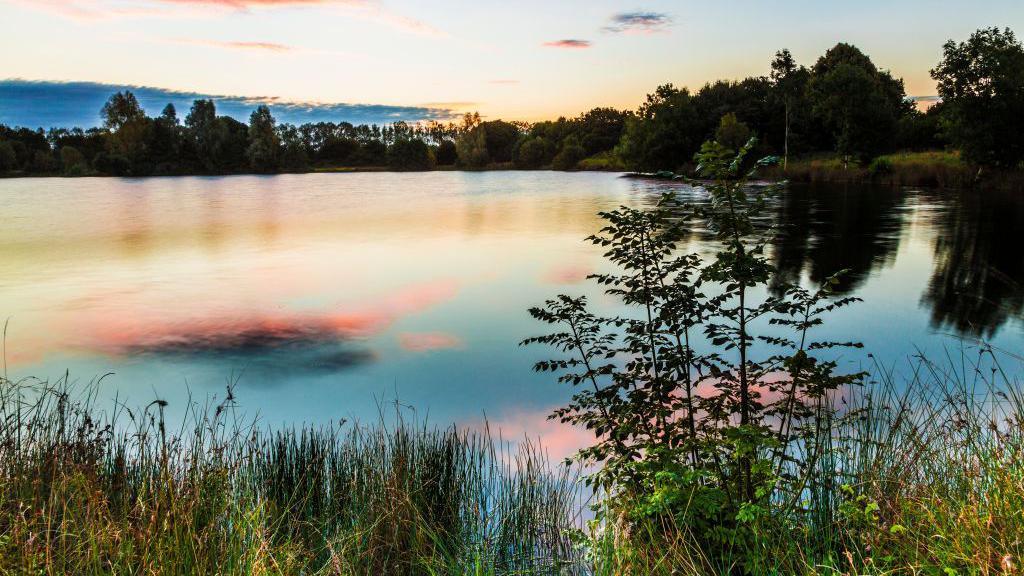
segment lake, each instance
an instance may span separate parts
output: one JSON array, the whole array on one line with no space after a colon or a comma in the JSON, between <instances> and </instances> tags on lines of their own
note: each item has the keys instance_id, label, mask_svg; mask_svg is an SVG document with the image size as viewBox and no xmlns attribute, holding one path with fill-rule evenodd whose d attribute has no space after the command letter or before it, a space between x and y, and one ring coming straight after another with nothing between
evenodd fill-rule
<instances>
[{"instance_id":1,"label":"lake","mask_svg":"<svg viewBox=\"0 0 1024 576\"><path fill-rule=\"evenodd\" d=\"M572 391L530 368L548 351L517 346L521 339L545 331L525 311L560 292L589 295L596 308L613 312L619 306L585 278L606 268L597 249L582 240L602 225L596 213L619 205L650 206L668 188L698 199L701 193L679 183L625 178L605 173L511 172L432 172L122 179L0 179L0 317L7 318L6 369L11 377L58 378L68 372L72 380L86 383L110 372L98 386L101 401L117 398L135 406L163 397L174 415L189 401L223 394L226 383L234 382L242 408L271 425L373 418L394 401L435 423L479 424L486 418L506 436L539 435L558 453L587 437L545 419ZM1024 229L1024 199L994 192L921 191L836 185L790 188L771 207L783 230L771 255L784 279L815 284L839 269L849 269L839 288L865 301L834 315L826 335L865 343L864 350L843 352L842 363L852 369L870 366L868 354L902 371L915 351L940 352L980 338L1015 353L1024 345L1024 258L1019 239ZM696 235L690 248L707 253L712 244Z\"/></svg>"}]
</instances>

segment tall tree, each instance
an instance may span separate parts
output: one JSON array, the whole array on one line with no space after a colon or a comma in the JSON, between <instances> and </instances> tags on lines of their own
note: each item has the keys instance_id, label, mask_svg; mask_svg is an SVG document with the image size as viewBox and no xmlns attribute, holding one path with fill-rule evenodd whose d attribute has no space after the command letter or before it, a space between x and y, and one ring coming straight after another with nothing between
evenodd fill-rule
<instances>
[{"instance_id":1,"label":"tall tree","mask_svg":"<svg viewBox=\"0 0 1024 576\"><path fill-rule=\"evenodd\" d=\"M835 148L847 161L852 155L863 159L883 150L893 142L898 119L911 108L906 100L903 81L892 77L888 72L878 70L868 56L850 44L840 43L825 53L813 67L809 90L814 112L833 134Z\"/></svg>"},{"instance_id":2,"label":"tall tree","mask_svg":"<svg viewBox=\"0 0 1024 576\"><path fill-rule=\"evenodd\" d=\"M784 105L784 123L783 170L785 171L788 164L791 117L791 108L798 91L803 87L798 84L797 67L795 60L788 48L777 52L771 64L771 72L770 77L775 91Z\"/></svg>"},{"instance_id":3,"label":"tall tree","mask_svg":"<svg viewBox=\"0 0 1024 576\"><path fill-rule=\"evenodd\" d=\"M962 151L965 158L976 163L1010 168L1018 166L1024 158L1024 140L1021 136L1024 131L1024 49L1010 29L987 28L976 31L966 42L957 43L951 40L945 44L943 59L931 73L938 85L938 91L943 100L943 116L947 135Z\"/></svg>"},{"instance_id":4,"label":"tall tree","mask_svg":"<svg viewBox=\"0 0 1024 576\"><path fill-rule=\"evenodd\" d=\"M491 162L511 162L515 146L521 136L521 132L519 127L511 123L499 120L482 122L477 129L484 129L487 152Z\"/></svg>"},{"instance_id":5,"label":"tall tree","mask_svg":"<svg viewBox=\"0 0 1024 576\"><path fill-rule=\"evenodd\" d=\"M578 117L575 121L578 126L580 143L588 156L604 151L612 149L619 141L625 126L625 120L630 114L625 111L620 111L614 108L595 108Z\"/></svg>"},{"instance_id":6,"label":"tall tree","mask_svg":"<svg viewBox=\"0 0 1024 576\"><path fill-rule=\"evenodd\" d=\"M146 143L150 136L151 128L151 122L146 116L133 93L129 91L118 92L110 97L101 110L101 115L104 120L104 126L112 131L108 143L108 150L112 154L124 157L133 171L137 168L146 150Z\"/></svg>"},{"instance_id":7,"label":"tall tree","mask_svg":"<svg viewBox=\"0 0 1024 576\"><path fill-rule=\"evenodd\" d=\"M251 113L248 131L249 141L247 152L250 168L257 172L271 172L276 170L280 149L280 140L275 128L276 122L269 109L266 105L260 105Z\"/></svg>"},{"instance_id":8,"label":"tall tree","mask_svg":"<svg viewBox=\"0 0 1024 576\"><path fill-rule=\"evenodd\" d=\"M752 133L749 127L738 119L735 113L728 113L721 118L719 125L715 133L715 141L731 151L738 151L752 138Z\"/></svg>"},{"instance_id":9,"label":"tall tree","mask_svg":"<svg viewBox=\"0 0 1024 576\"><path fill-rule=\"evenodd\" d=\"M119 91L110 97L101 109L101 116L104 122L104 126L113 131L117 131L130 122L137 121L145 117L144 112L133 93L129 91Z\"/></svg>"},{"instance_id":10,"label":"tall tree","mask_svg":"<svg viewBox=\"0 0 1024 576\"><path fill-rule=\"evenodd\" d=\"M702 123L693 97L687 89L678 89L670 84L658 87L653 94L649 94L635 116L628 119L622 139L617 149L620 156L633 168L644 170L656 170L675 169L690 161L704 139Z\"/></svg>"},{"instance_id":11,"label":"tall tree","mask_svg":"<svg viewBox=\"0 0 1024 576\"><path fill-rule=\"evenodd\" d=\"M481 168L487 165L490 160L487 144L487 129L484 125L479 125L463 134L456 142L456 146L457 154L460 165L473 168Z\"/></svg>"},{"instance_id":12,"label":"tall tree","mask_svg":"<svg viewBox=\"0 0 1024 576\"><path fill-rule=\"evenodd\" d=\"M180 127L175 106L169 102L160 115L154 120L149 149L150 156L158 165L156 169L158 173L172 173L181 169L178 165L181 148L180 143Z\"/></svg>"},{"instance_id":13,"label":"tall tree","mask_svg":"<svg viewBox=\"0 0 1024 576\"><path fill-rule=\"evenodd\" d=\"M185 120L185 125L188 129L190 139L199 163L208 171L212 171L218 168L220 161L220 154L226 134L226 130L218 121L215 104L212 100L204 99L199 99L194 101L192 106Z\"/></svg>"}]
</instances>

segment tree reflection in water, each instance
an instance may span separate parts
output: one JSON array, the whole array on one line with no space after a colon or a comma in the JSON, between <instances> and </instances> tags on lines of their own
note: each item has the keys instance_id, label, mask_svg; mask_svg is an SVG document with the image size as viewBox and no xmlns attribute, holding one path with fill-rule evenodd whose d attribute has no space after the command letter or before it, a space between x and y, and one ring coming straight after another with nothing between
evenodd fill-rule
<instances>
[{"instance_id":1,"label":"tree reflection in water","mask_svg":"<svg viewBox=\"0 0 1024 576\"><path fill-rule=\"evenodd\" d=\"M776 214L781 229L774 245L773 261L779 271L773 289L804 279L816 284L842 269L848 270L837 289L841 293L855 293L871 275L894 263L901 241L915 217L932 219L928 227L933 231L934 268L920 300L930 311L933 328L952 331L961 335L990 337L1011 318L1024 315L1024 252L1018 239L1024 232L1024 203L1019 196L991 191L933 191L925 193L870 186L836 185L793 186L779 198ZM935 206L923 216L914 206Z\"/></svg>"},{"instance_id":2,"label":"tree reflection in water","mask_svg":"<svg viewBox=\"0 0 1024 576\"><path fill-rule=\"evenodd\" d=\"M933 274L922 297L922 303L930 307L933 326L972 336L990 337L1012 317L1020 317L1024 311L1024 252L1020 238L1024 230L1024 203L1019 195L989 191L965 191L946 195L936 238Z\"/></svg>"}]
</instances>

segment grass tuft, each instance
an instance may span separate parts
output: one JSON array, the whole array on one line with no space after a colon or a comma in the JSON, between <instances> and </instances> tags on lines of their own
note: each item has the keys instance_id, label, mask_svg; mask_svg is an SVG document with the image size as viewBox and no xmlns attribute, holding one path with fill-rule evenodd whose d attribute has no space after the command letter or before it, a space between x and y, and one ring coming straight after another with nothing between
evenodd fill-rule
<instances>
[{"instance_id":1,"label":"grass tuft","mask_svg":"<svg viewBox=\"0 0 1024 576\"><path fill-rule=\"evenodd\" d=\"M272 432L237 417L231 389L223 403L191 406L187 419L170 430L161 401L134 411L119 405L110 415L96 408L95 385L76 390L64 380L56 383L0 380L0 574L449 574L472 566L478 574L572 573L579 553L571 540L579 507L576 477L571 470L550 466L538 447L526 442L514 450L492 439L490 433L433 428L397 419L394 424L305 427Z\"/></svg>"}]
</instances>

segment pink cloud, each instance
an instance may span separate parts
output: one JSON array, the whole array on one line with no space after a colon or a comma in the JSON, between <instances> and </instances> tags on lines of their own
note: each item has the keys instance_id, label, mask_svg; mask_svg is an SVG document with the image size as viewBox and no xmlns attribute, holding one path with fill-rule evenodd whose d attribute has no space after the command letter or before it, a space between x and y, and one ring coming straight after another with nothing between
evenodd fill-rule
<instances>
[{"instance_id":1,"label":"pink cloud","mask_svg":"<svg viewBox=\"0 0 1024 576\"><path fill-rule=\"evenodd\" d=\"M167 13L166 9L149 6L138 6L128 7L112 5L96 5L102 3L92 3L79 0L13 0L13 2L27 7L51 13L71 20L82 21L92 21L126 17L145 17L162 15Z\"/></svg>"},{"instance_id":2,"label":"pink cloud","mask_svg":"<svg viewBox=\"0 0 1024 576\"><path fill-rule=\"evenodd\" d=\"M128 6L109 0L12 0L24 6L53 13L65 18L80 21L91 21L131 17L192 17L201 16L212 11L243 12L266 9L287 8L332 8L343 10L346 15L363 20L372 21L419 35L446 37L446 33L424 22L392 12L369 0L140 0L136 5Z\"/></svg>"},{"instance_id":3,"label":"pink cloud","mask_svg":"<svg viewBox=\"0 0 1024 576\"><path fill-rule=\"evenodd\" d=\"M414 352L425 352L444 349L458 348L462 346L462 341L454 335L443 332L433 332L413 333L403 332L398 335L398 342L403 349Z\"/></svg>"},{"instance_id":4,"label":"pink cloud","mask_svg":"<svg viewBox=\"0 0 1024 576\"><path fill-rule=\"evenodd\" d=\"M319 6L344 8L348 15L361 19L378 22L385 25L422 35L444 37L445 33L422 21L391 12L368 0L156 0L164 3L200 7L209 7L245 11L262 8L309 7Z\"/></svg>"},{"instance_id":5,"label":"pink cloud","mask_svg":"<svg viewBox=\"0 0 1024 576\"><path fill-rule=\"evenodd\" d=\"M364 0L157 0L165 3L202 6L213 6L244 10L254 7L273 7L296 6L327 5L331 4L362 5L366 3Z\"/></svg>"},{"instance_id":6,"label":"pink cloud","mask_svg":"<svg viewBox=\"0 0 1024 576\"><path fill-rule=\"evenodd\" d=\"M542 46L547 47L569 49L583 49L590 48L592 44L591 41L579 39L563 39L559 40L544 42Z\"/></svg>"},{"instance_id":7,"label":"pink cloud","mask_svg":"<svg viewBox=\"0 0 1024 576\"><path fill-rule=\"evenodd\" d=\"M279 43L256 41L224 41L183 39L178 42L188 44L192 44L230 49L260 51L279 52L288 52L296 49L291 46Z\"/></svg>"},{"instance_id":8,"label":"pink cloud","mask_svg":"<svg viewBox=\"0 0 1024 576\"><path fill-rule=\"evenodd\" d=\"M667 32L673 21L672 17L665 13L636 11L620 13L613 15L609 25L605 27L603 31L614 33L639 34L646 35Z\"/></svg>"}]
</instances>

